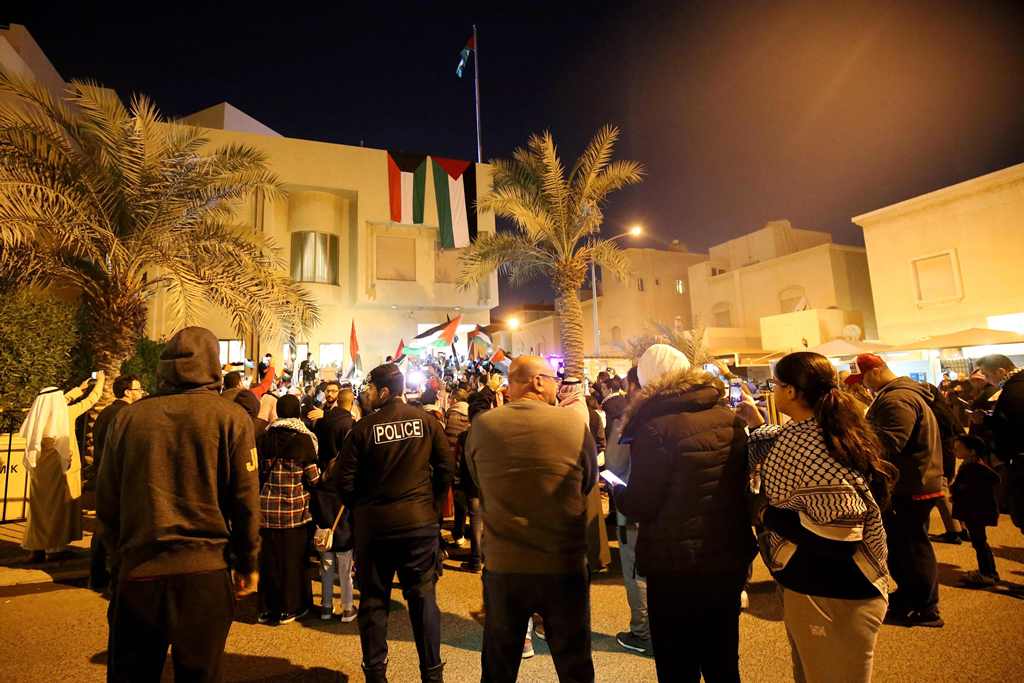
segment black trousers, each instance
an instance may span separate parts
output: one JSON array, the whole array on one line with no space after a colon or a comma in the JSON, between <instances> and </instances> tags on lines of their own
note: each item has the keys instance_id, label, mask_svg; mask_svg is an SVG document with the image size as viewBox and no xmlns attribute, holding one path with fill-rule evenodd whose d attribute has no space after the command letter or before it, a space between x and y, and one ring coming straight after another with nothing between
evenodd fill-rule
<instances>
[{"instance_id":1,"label":"black trousers","mask_svg":"<svg viewBox=\"0 0 1024 683\"><path fill-rule=\"evenodd\" d=\"M99 533L94 533L90 546L91 553L90 560L90 572L89 587L95 590L101 590L106 588L110 583L111 577L107 565L108 554L105 545L101 539Z\"/></svg>"},{"instance_id":2,"label":"black trousers","mask_svg":"<svg viewBox=\"0 0 1024 683\"><path fill-rule=\"evenodd\" d=\"M893 497L890 509L883 514L883 522L887 537L889 571L899 587L890 595L889 610L895 612L917 611L928 614L939 612L937 561L928 534L930 515L936 499L916 500L906 497Z\"/></svg>"},{"instance_id":3,"label":"black trousers","mask_svg":"<svg viewBox=\"0 0 1024 683\"><path fill-rule=\"evenodd\" d=\"M259 608L261 612L268 612L274 615L296 614L312 605L312 585L307 569L310 538L309 525L288 529L261 529L261 544L259 557L260 577L258 588Z\"/></svg>"},{"instance_id":4,"label":"black trousers","mask_svg":"<svg viewBox=\"0 0 1024 683\"><path fill-rule=\"evenodd\" d=\"M702 675L707 683L739 683L739 626L742 579L722 581L697 576L647 574L648 619L658 679L663 682L699 683Z\"/></svg>"},{"instance_id":5,"label":"black trousers","mask_svg":"<svg viewBox=\"0 0 1024 683\"><path fill-rule=\"evenodd\" d=\"M466 535L467 519L469 512L469 503L464 491L457 489L453 491L453 497L454 519L452 533L453 539L458 540L462 538Z\"/></svg>"},{"instance_id":6,"label":"black trousers","mask_svg":"<svg viewBox=\"0 0 1024 683\"><path fill-rule=\"evenodd\" d=\"M979 568L979 573L988 576L996 577L998 574L993 553L987 541L986 525L979 523L965 523L971 542L976 554Z\"/></svg>"},{"instance_id":7,"label":"black trousers","mask_svg":"<svg viewBox=\"0 0 1024 683\"><path fill-rule=\"evenodd\" d=\"M111 683L159 682L169 646L171 651L176 683L191 682L216 683L223 679L222 664L223 652L235 609L234 594L229 572L225 570L210 572L167 576L148 580L128 580L117 583L108 611L109 629L107 681Z\"/></svg>"},{"instance_id":8,"label":"black trousers","mask_svg":"<svg viewBox=\"0 0 1024 683\"><path fill-rule=\"evenodd\" d=\"M396 572L407 604L421 671L436 667L441 664L440 651L440 612L436 600L436 559L439 550L437 526L431 526L397 535L372 537L365 533L357 533L355 539L355 563L360 592L358 619L364 668L370 680L383 674L386 668L388 651L387 630L392 582Z\"/></svg>"},{"instance_id":9,"label":"black trousers","mask_svg":"<svg viewBox=\"0 0 1024 683\"><path fill-rule=\"evenodd\" d=\"M533 613L540 614L544 620L546 638L560 682L591 683L595 677L591 650L589 578L585 571L567 575L494 573L485 569L483 577L486 609L482 654L482 683L515 682L519 670L528 622Z\"/></svg>"}]
</instances>

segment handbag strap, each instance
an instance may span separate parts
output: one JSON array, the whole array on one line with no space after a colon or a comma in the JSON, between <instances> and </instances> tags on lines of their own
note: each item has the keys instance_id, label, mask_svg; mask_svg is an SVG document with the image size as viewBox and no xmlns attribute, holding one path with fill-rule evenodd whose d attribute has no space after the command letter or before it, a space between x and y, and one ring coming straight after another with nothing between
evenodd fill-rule
<instances>
[{"instance_id":1,"label":"handbag strap","mask_svg":"<svg viewBox=\"0 0 1024 683\"><path fill-rule=\"evenodd\" d=\"M332 534L336 528L345 509L345 505L341 505L334 521L331 527Z\"/></svg>"}]
</instances>

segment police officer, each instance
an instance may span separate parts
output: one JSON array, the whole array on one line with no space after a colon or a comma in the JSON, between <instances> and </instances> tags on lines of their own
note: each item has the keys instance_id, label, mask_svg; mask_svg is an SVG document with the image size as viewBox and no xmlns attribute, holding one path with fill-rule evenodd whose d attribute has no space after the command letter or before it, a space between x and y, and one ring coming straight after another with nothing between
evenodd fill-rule
<instances>
[{"instance_id":1,"label":"police officer","mask_svg":"<svg viewBox=\"0 0 1024 683\"><path fill-rule=\"evenodd\" d=\"M450 486L454 471L454 461L441 425L421 409L403 403L404 378L397 365L389 362L370 371L366 390L368 403L375 411L354 425L329 473L329 485L335 487L354 515L355 557L361 595L358 619L365 677L370 683L386 682L387 653L386 635L392 580L396 570L409 610L423 682L442 682L444 665L440 658L440 612L436 602L435 587L437 579L435 563L439 548L438 505Z\"/></svg>"}]
</instances>

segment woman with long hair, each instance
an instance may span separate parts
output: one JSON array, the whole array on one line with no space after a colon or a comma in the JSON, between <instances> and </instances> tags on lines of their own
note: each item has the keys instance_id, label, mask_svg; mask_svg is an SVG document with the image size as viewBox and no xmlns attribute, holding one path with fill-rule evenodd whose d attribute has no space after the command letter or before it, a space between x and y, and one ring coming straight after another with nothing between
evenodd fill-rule
<instances>
[{"instance_id":1,"label":"woman with long hair","mask_svg":"<svg viewBox=\"0 0 1024 683\"><path fill-rule=\"evenodd\" d=\"M776 406L793 420L784 427L766 425L751 432L748 443L753 488L758 490L754 510L763 559L782 589L784 613L797 681L870 681L875 640L887 609L888 595L895 587L888 573L886 539L880 512L886 507L897 470L880 458L881 445L852 396L840 390L835 370L825 357L808 351L788 354L775 366Z\"/></svg>"}]
</instances>

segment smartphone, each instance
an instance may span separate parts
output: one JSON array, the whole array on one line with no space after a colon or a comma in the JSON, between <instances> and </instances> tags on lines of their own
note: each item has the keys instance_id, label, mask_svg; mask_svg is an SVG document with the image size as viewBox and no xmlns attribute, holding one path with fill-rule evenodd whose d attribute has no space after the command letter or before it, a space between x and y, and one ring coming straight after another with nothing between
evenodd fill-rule
<instances>
[{"instance_id":1,"label":"smartphone","mask_svg":"<svg viewBox=\"0 0 1024 683\"><path fill-rule=\"evenodd\" d=\"M742 400L742 391L741 386L737 383L731 383L729 391L729 405L733 407L737 406Z\"/></svg>"},{"instance_id":2,"label":"smartphone","mask_svg":"<svg viewBox=\"0 0 1024 683\"><path fill-rule=\"evenodd\" d=\"M606 469L600 472L600 476L607 482L612 485L618 485L627 486L626 482L609 470Z\"/></svg>"},{"instance_id":3,"label":"smartphone","mask_svg":"<svg viewBox=\"0 0 1024 683\"><path fill-rule=\"evenodd\" d=\"M91 373L91 378L92 380L96 380L97 378L97 372L95 371Z\"/></svg>"}]
</instances>

